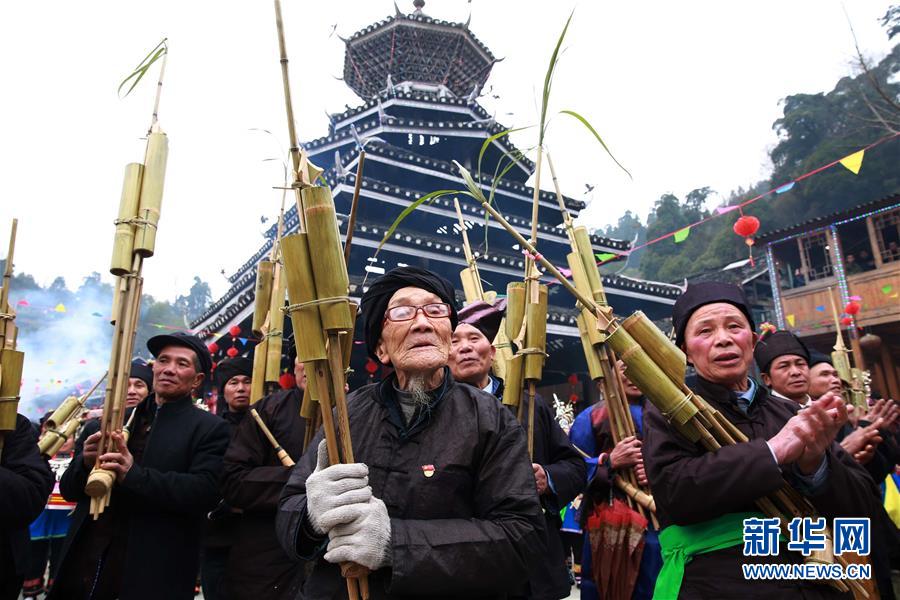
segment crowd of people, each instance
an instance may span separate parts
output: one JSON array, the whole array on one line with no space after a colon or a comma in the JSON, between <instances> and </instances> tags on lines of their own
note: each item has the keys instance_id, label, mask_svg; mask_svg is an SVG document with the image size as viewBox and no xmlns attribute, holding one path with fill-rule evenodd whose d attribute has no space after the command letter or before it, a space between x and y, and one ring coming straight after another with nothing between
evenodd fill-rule
<instances>
[{"instance_id":1,"label":"crowd of people","mask_svg":"<svg viewBox=\"0 0 900 600\"><path fill-rule=\"evenodd\" d=\"M349 563L367 576L370 598L476 598L561 599L572 594L572 554L580 567L580 595L585 600L628 598L850 598L825 581L746 579L742 564L801 563L804 555L784 549L776 556L748 556L742 550L743 520L760 512L755 502L788 484L824 517L862 517L871 519L872 591L893 599L892 570L898 569L898 516L885 511L883 498L900 458L900 406L892 400L871 401L867 412L844 402L842 382L828 356L811 351L791 332L777 332L760 341L746 298L738 287L717 283L690 284L673 309L674 338L692 368L685 384L728 420L748 440L710 452L682 435L663 412L629 379L625 363L617 364L636 435L615 441L604 400L581 412L567 432L544 397L523 395L525 422L500 402L505 383L491 368L505 303L474 302L457 311L454 287L438 274L405 266L382 275L363 295L360 307L366 352L390 373L380 381L350 391L348 405L354 463L331 464L321 428L304 450L307 424L300 410L307 382L302 363L295 363L296 388L274 392L251 405L295 466L286 466L254 418L250 418L252 365L246 357L230 358L215 366L202 340L183 332L149 339L153 363L133 362L128 393L129 431L100 432L99 420L87 420L73 443L50 461L38 454L38 429L23 416L4 440L0 471L0 600L42 595L54 600L193 599L199 583L206 600L346 598L343 570ZM656 513L640 523L632 562L620 560L591 526L612 507L627 507L628 496L615 481L628 469L652 493ZM116 474L110 504L96 520L90 515L85 483L95 465ZM221 404L214 413L198 409L191 396L207 377L214 380ZM116 452L97 453L104 433L114 439ZM576 544L562 529L584 532ZM531 454L525 432L534 429ZM562 526L574 514L575 526Z\"/></svg>"}]
</instances>

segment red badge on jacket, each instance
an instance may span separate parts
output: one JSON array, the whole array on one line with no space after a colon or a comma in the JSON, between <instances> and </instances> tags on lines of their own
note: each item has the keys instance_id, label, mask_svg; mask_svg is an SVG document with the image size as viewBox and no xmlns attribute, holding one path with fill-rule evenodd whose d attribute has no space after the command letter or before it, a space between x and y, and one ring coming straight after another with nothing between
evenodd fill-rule
<instances>
[{"instance_id":1,"label":"red badge on jacket","mask_svg":"<svg viewBox=\"0 0 900 600\"><path fill-rule=\"evenodd\" d=\"M428 465L422 465L422 470L425 477L428 478L432 477L434 475L435 469L434 465L430 464Z\"/></svg>"}]
</instances>

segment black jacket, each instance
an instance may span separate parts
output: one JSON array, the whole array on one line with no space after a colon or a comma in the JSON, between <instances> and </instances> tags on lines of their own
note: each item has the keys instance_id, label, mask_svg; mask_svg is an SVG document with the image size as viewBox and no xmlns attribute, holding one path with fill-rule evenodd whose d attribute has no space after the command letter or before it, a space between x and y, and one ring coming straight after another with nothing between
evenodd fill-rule
<instances>
[{"instance_id":1,"label":"black jacket","mask_svg":"<svg viewBox=\"0 0 900 600\"><path fill-rule=\"evenodd\" d=\"M644 418L643 455L661 529L673 524L688 525L705 521L727 513L759 511L754 501L781 488L784 480L795 481L790 468L781 469L766 444L800 408L796 402L773 396L759 384L747 415L737 408L734 392L698 377L689 380L688 385L728 419L749 438L748 442L724 447L714 452L707 452L675 431L655 406L648 404ZM757 597L775 598L792 597L811 599L842 597L835 589L826 585L787 580L745 580L740 564L753 562L782 563L801 563L801 556L782 547L778 557L744 557L739 545L695 556L685 569L680 597L689 599L714 597L723 599ZM870 477L836 442L825 452L830 471L825 487L809 499L821 515L830 521L835 516L868 517L872 514L874 485Z\"/></svg>"},{"instance_id":2,"label":"black jacket","mask_svg":"<svg viewBox=\"0 0 900 600\"><path fill-rule=\"evenodd\" d=\"M349 398L349 417L355 459L369 466L369 482L375 496L384 501L391 519L391 544L392 566L369 574L369 584L373 600L384 598L503 598L521 591L539 549L544 526L523 431L510 413L492 396L470 386L454 382L446 369L444 383L427 411L409 427L404 426L393 388L395 376L357 390ZM347 597L338 565L327 563L322 557L326 539L312 535L306 513L305 481L315 466L320 431L301 461L296 465L282 495L276 526L281 543L289 554L316 562L303 590L307 600Z\"/></svg>"},{"instance_id":3,"label":"black jacket","mask_svg":"<svg viewBox=\"0 0 900 600\"><path fill-rule=\"evenodd\" d=\"M224 583L229 600L294 599L303 581L303 568L300 562L288 556L281 547L275 533L275 517L281 492L292 470L282 465L270 443L252 417L247 417L237 426L225 455L221 487L225 500L229 505L242 511L238 521L233 544L238 550L230 553ZM278 391L253 405L278 442L293 460L298 461L301 456L306 422L299 414L302 396L297 387L287 391Z\"/></svg>"},{"instance_id":4,"label":"black jacket","mask_svg":"<svg viewBox=\"0 0 900 600\"><path fill-rule=\"evenodd\" d=\"M206 513L216 506L219 496L217 483L221 472L222 458L228 442L228 426L224 420L193 406L189 397L157 407L152 393L138 406L133 431L150 425L140 461L136 461L121 484L114 485L111 505L122 516L127 536L120 600L192 599L197 572L202 528ZM92 531L89 512L89 497L83 492L90 470L84 465L81 454L85 438L99 429L99 423L95 421L87 424L76 444L74 459L60 481L60 489L66 499L78 502L64 547L59 574L49 597L68 600L67 584L81 576L73 567L78 561L79 548L89 543ZM128 441L131 450L136 434Z\"/></svg>"},{"instance_id":5,"label":"black jacket","mask_svg":"<svg viewBox=\"0 0 900 600\"><path fill-rule=\"evenodd\" d=\"M47 462L40 456L37 445L38 436L34 427L25 416L17 415L15 429L3 435L2 457L0 461L0 591L11 581L22 578L27 567L29 536L28 526L42 511L53 488L54 476Z\"/></svg>"},{"instance_id":6,"label":"black jacket","mask_svg":"<svg viewBox=\"0 0 900 600\"><path fill-rule=\"evenodd\" d=\"M532 600L567 598L571 591L568 575L564 545L559 531L562 524L560 511L584 489L586 477L586 464L571 444L567 435L560 427L551 408L540 395L536 395L533 462L542 465L555 490L539 496L546 523L546 548L530 569L528 598ZM528 397L526 392L522 397L524 418L523 433L527 431ZM500 388L495 392L498 398L502 398L503 388L502 382Z\"/></svg>"}]
</instances>

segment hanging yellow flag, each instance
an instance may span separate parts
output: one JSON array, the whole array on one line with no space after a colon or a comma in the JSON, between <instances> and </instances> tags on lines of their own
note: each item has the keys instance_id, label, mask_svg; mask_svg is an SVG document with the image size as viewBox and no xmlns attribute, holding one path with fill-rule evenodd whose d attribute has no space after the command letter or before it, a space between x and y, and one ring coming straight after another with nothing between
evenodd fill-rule
<instances>
[{"instance_id":1,"label":"hanging yellow flag","mask_svg":"<svg viewBox=\"0 0 900 600\"><path fill-rule=\"evenodd\" d=\"M794 327L795 323L795 315L793 314L789 314L785 316L786 320L789 325L789 326Z\"/></svg>"},{"instance_id":2,"label":"hanging yellow flag","mask_svg":"<svg viewBox=\"0 0 900 600\"><path fill-rule=\"evenodd\" d=\"M54 308L55 312L63 313L67 312L65 306L61 303L60 303Z\"/></svg>"},{"instance_id":3,"label":"hanging yellow flag","mask_svg":"<svg viewBox=\"0 0 900 600\"><path fill-rule=\"evenodd\" d=\"M840 164L856 175L860 171L863 160L865 150L861 150L847 156L840 160Z\"/></svg>"}]
</instances>

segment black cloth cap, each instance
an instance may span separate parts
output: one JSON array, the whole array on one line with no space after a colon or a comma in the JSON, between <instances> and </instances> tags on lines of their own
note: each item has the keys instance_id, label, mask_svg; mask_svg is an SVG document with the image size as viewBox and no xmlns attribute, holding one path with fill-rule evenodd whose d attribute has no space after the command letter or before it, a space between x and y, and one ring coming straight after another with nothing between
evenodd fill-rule
<instances>
[{"instance_id":1,"label":"black cloth cap","mask_svg":"<svg viewBox=\"0 0 900 600\"><path fill-rule=\"evenodd\" d=\"M226 383L233 377L241 375L252 377L252 362L248 359L244 357L237 357L224 360L217 364L215 372L215 381L216 385L219 389L220 394L223 394L223 390Z\"/></svg>"},{"instance_id":2,"label":"black cloth cap","mask_svg":"<svg viewBox=\"0 0 900 600\"><path fill-rule=\"evenodd\" d=\"M682 295L677 299L673 308L673 324L676 334L676 345L680 347L683 345L686 326L692 314L699 308L708 304L724 302L734 305L743 312L749 322L751 329L755 330L755 324L749 308L749 303L743 291L736 285L720 282L700 282L690 284Z\"/></svg>"},{"instance_id":3,"label":"black cloth cap","mask_svg":"<svg viewBox=\"0 0 900 600\"><path fill-rule=\"evenodd\" d=\"M477 329L487 338L489 342L493 342L499 330L504 314L507 300L505 298L496 300L494 304L481 300L470 303L460 310L458 314L459 320L459 324L467 324Z\"/></svg>"},{"instance_id":4,"label":"black cloth cap","mask_svg":"<svg viewBox=\"0 0 900 600\"><path fill-rule=\"evenodd\" d=\"M833 366L833 362L830 356L822 353L815 350L811 350L808 363L810 368L818 364L826 363Z\"/></svg>"},{"instance_id":5,"label":"black cloth cap","mask_svg":"<svg viewBox=\"0 0 900 600\"><path fill-rule=\"evenodd\" d=\"M376 349L380 340L383 322L390 299L399 290L406 287L417 287L433 293L450 306L451 310L450 318L451 328L455 329L458 323L458 317L455 299L455 291L451 283L441 276L421 268L407 266L393 269L375 281L363 295L361 300L360 311L364 321L365 342L369 356L377 361Z\"/></svg>"},{"instance_id":6,"label":"black cloth cap","mask_svg":"<svg viewBox=\"0 0 900 600\"><path fill-rule=\"evenodd\" d=\"M152 391L153 374L151 366L145 361L139 358L135 358L131 363L130 374L130 378L138 378L145 382L148 388Z\"/></svg>"},{"instance_id":7,"label":"black cloth cap","mask_svg":"<svg viewBox=\"0 0 900 600\"><path fill-rule=\"evenodd\" d=\"M804 358L809 364L810 356L809 351L805 344L796 336L792 333L788 331L776 331L763 340L759 341L754 350L754 357L758 367L762 373L767 373L771 364L776 358L786 355L796 355Z\"/></svg>"},{"instance_id":8,"label":"black cloth cap","mask_svg":"<svg viewBox=\"0 0 900 600\"><path fill-rule=\"evenodd\" d=\"M185 347L194 351L197 356L199 362L203 373L209 376L212 366L212 359L207 347L197 336L183 332L177 332L172 334L163 334L152 337L147 341L147 349L156 357L167 346L173 345Z\"/></svg>"}]
</instances>

